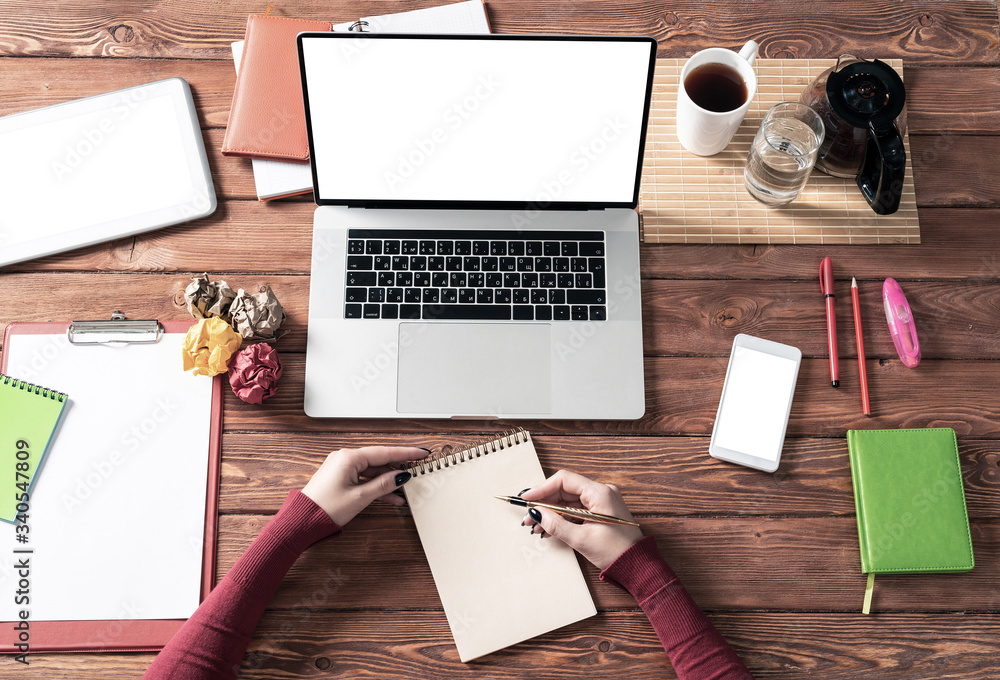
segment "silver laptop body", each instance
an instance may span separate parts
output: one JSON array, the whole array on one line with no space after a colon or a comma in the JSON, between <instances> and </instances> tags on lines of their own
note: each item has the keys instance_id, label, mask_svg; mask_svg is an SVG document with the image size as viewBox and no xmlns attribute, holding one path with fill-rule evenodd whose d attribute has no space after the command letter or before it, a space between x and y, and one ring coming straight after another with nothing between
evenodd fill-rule
<instances>
[{"instance_id":1,"label":"silver laptop body","mask_svg":"<svg viewBox=\"0 0 1000 680\"><path fill-rule=\"evenodd\" d=\"M644 413L638 220L635 211L656 48L653 38L624 36L476 36L304 33L298 38L315 195L304 410L312 417L636 419Z\"/></svg>"}]
</instances>

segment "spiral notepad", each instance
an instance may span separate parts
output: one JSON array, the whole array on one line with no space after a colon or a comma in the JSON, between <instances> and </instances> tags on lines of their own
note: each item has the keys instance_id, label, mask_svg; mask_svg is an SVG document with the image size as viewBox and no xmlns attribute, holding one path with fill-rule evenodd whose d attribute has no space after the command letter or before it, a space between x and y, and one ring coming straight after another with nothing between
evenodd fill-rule
<instances>
[{"instance_id":1,"label":"spiral notepad","mask_svg":"<svg viewBox=\"0 0 1000 680\"><path fill-rule=\"evenodd\" d=\"M525 510L499 501L493 495L512 495L542 482L545 478L529 434L522 428L457 449L447 448L407 469L414 477L403 487L461 659L465 662L596 614L596 610L573 550L555 539L540 539L520 525Z\"/></svg>"},{"instance_id":2,"label":"spiral notepad","mask_svg":"<svg viewBox=\"0 0 1000 680\"><path fill-rule=\"evenodd\" d=\"M6 492L0 496L0 520L14 523L18 514L18 506L23 494L29 494L25 500L30 501L30 495L35 478L67 400L66 394L0 374L0 455L0 488Z\"/></svg>"}]
</instances>

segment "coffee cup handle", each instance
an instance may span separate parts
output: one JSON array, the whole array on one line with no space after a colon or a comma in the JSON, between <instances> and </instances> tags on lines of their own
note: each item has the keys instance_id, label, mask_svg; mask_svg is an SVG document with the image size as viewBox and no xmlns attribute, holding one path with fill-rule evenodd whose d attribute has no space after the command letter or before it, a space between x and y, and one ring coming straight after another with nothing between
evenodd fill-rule
<instances>
[{"instance_id":1,"label":"coffee cup handle","mask_svg":"<svg viewBox=\"0 0 1000 680\"><path fill-rule=\"evenodd\" d=\"M757 42L750 40L742 48L739 53L741 57L748 61L752 66L758 54L759 46Z\"/></svg>"}]
</instances>

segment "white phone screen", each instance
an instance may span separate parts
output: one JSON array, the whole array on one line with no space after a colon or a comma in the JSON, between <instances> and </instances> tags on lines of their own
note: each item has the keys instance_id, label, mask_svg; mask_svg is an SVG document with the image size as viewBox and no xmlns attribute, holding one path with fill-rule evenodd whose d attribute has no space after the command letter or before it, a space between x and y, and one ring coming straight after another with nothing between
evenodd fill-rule
<instances>
[{"instance_id":1,"label":"white phone screen","mask_svg":"<svg viewBox=\"0 0 1000 680\"><path fill-rule=\"evenodd\" d=\"M737 345L734 350L715 429L715 445L770 461L776 461L781 449L787 415L793 394L797 366L795 361Z\"/></svg>"}]
</instances>

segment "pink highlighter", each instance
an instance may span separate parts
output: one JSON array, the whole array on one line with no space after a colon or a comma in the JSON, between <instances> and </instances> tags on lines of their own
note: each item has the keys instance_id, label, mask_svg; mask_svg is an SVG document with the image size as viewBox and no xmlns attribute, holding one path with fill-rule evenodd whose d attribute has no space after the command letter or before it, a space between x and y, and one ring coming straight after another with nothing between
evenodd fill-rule
<instances>
[{"instance_id":1,"label":"pink highlighter","mask_svg":"<svg viewBox=\"0 0 1000 680\"><path fill-rule=\"evenodd\" d=\"M894 344L897 352L903 365L912 368L916 367L921 359L921 353L914 323L910 307L898 283L893 278L886 278L883 287L883 298L885 313Z\"/></svg>"}]
</instances>

